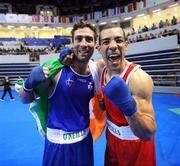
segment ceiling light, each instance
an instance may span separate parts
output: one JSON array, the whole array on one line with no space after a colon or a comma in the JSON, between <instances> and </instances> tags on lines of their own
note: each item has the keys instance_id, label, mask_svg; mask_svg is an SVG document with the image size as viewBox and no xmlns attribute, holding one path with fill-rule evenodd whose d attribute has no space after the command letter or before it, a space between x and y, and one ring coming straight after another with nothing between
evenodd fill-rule
<instances>
[{"instance_id":1,"label":"ceiling light","mask_svg":"<svg viewBox=\"0 0 180 166\"><path fill-rule=\"evenodd\" d=\"M176 3L174 4L169 6L169 7L173 7L179 5Z\"/></svg>"},{"instance_id":2,"label":"ceiling light","mask_svg":"<svg viewBox=\"0 0 180 166\"><path fill-rule=\"evenodd\" d=\"M106 22L101 22L100 25L104 25L108 23Z\"/></svg>"},{"instance_id":3,"label":"ceiling light","mask_svg":"<svg viewBox=\"0 0 180 166\"><path fill-rule=\"evenodd\" d=\"M9 24L8 29L11 29L15 27L10 25Z\"/></svg>"},{"instance_id":4,"label":"ceiling light","mask_svg":"<svg viewBox=\"0 0 180 166\"><path fill-rule=\"evenodd\" d=\"M113 20L110 22L115 23L119 22L117 21L119 20Z\"/></svg>"},{"instance_id":5,"label":"ceiling light","mask_svg":"<svg viewBox=\"0 0 180 166\"><path fill-rule=\"evenodd\" d=\"M128 17L123 20L128 20L132 19L132 17Z\"/></svg>"},{"instance_id":6,"label":"ceiling light","mask_svg":"<svg viewBox=\"0 0 180 166\"><path fill-rule=\"evenodd\" d=\"M140 17L146 15L143 13L136 16Z\"/></svg>"},{"instance_id":7,"label":"ceiling light","mask_svg":"<svg viewBox=\"0 0 180 166\"><path fill-rule=\"evenodd\" d=\"M25 26L20 26L21 29L25 29L27 27Z\"/></svg>"},{"instance_id":8,"label":"ceiling light","mask_svg":"<svg viewBox=\"0 0 180 166\"><path fill-rule=\"evenodd\" d=\"M36 26L32 26L31 29L35 29L39 27Z\"/></svg>"},{"instance_id":9,"label":"ceiling light","mask_svg":"<svg viewBox=\"0 0 180 166\"><path fill-rule=\"evenodd\" d=\"M43 29L50 29L48 28L50 27L47 26L43 27Z\"/></svg>"},{"instance_id":10,"label":"ceiling light","mask_svg":"<svg viewBox=\"0 0 180 166\"><path fill-rule=\"evenodd\" d=\"M162 9L157 9L152 11L153 13L158 12Z\"/></svg>"}]
</instances>

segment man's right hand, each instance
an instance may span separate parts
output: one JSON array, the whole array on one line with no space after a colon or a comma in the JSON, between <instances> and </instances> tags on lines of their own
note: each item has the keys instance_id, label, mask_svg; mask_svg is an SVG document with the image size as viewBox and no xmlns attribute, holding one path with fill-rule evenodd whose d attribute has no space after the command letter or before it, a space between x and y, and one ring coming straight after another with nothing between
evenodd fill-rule
<instances>
[{"instance_id":1,"label":"man's right hand","mask_svg":"<svg viewBox=\"0 0 180 166\"><path fill-rule=\"evenodd\" d=\"M46 79L46 77L42 67L40 66L36 66L38 67L34 67L28 77L24 83L24 87L23 85L25 91L27 92L31 92L33 89L34 88L39 84L45 81Z\"/></svg>"},{"instance_id":2,"label":"man's right hand","mask_svg":"<svg viewBox=\"0 0 180 166\"><path fill-rule=\"evenodd\" d=\"M104 88L103 91L104 93L113 104L123 112L126 116L130 116L134 114L137 110L136 104L133 97L131 96L131 92L130 92L128 87L124 80L119 76L114 76L107 84Z\"/></svg>"},{"instance_id":3,"label":"man's right hand","mask_svg":"<svg viewBox=\"0 0 180 166\"><path fill-rule=\"evenodd\" d=\"M60 52L59 57L59 59L64 65L71 66L74 55L73 51L71 49L65 48L67 49L64 49Z\"/></svg>"}]
</instances>

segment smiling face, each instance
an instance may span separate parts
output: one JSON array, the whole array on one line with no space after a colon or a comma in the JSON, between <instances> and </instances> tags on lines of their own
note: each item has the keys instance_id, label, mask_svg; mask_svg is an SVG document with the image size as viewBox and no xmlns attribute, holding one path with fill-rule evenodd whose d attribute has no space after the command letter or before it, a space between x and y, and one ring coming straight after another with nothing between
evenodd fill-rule
<instances>
[{"instance_id":1,"label":"smiling face","mask_svg":"<svg viewBox=\"0 0 180 166\"><path fill-rule=\"evenodd\" d=\"M111 28L105 29L100 32L100 53L102 54L103 58L106 63L107 67L111 70L117 70L121 69L122 66L125 60L124 57L127 49L127 45L125 41L124 33L121 27L115 27Z\"/></svg>"},{"instance_id":2,"label":"smiling face","mask_svg":"<svg viewBox=\"0 0 180 166\"><path fill-rule=\"evenodd\" d=\"M96 41L95 43L94 33L90 28L86 27L82 28L80 28L75 31L74 30L73 43L74 47L74 51L76 58L77 61L84 62L88 62L92 55L93 55L95 45Z\"/></svg>"}]
</instances>

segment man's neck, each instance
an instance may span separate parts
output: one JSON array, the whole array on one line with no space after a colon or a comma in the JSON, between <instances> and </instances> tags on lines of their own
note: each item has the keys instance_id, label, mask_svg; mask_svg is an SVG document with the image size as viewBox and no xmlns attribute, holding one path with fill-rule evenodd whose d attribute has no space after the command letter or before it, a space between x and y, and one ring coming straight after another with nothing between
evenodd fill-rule
<instances>
[{"instance_id":1,"label":"man's neck","mask_svg":"<svg viewBox=\"0 0 180 166\"><path fill-rule=\"evenodd\" d=\"M122 62L119 67L120 68L118 68L115 70L111 70L107 68L107 72L106 77L107 81L111 80L112 77L116 75L119 75L120 76L123 72L127 65L128 61L125 60L123 61Z\"/></svg>"},{"instance_id":2,"label":"man's neck","mask_svg":"<svg viewBox=\"0 0 180 166\"><path fill-rule=\"evenodd\" d=\"M71 67L72 67L74 71L81 75L89 75L90 71L88 64L88 61L87 63L83 62L79 63L81 62L74 61L74 62Z\"/></svg>"}]
</instances>

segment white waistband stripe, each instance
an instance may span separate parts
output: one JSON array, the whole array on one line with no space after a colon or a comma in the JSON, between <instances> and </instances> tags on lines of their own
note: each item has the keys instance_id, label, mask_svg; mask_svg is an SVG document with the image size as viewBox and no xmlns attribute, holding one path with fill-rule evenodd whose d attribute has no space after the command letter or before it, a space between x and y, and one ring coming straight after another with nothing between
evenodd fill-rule
<instances>
[{"instance_id":1,"label":"white waistband stripe","mask_svg":"<svg viewBox=\"0 0 180 166\"><path fill-rule=\"evenodd\" d=\"M62 130L56 129L47 128L47 139L52 142L54 143L61 144L69 144L78 142L82 140L87 137L87 136L89 132L89 128L79 131L70 132L66 132Z\"/></svg>"},{"instance_id":2,"label":"white waistband stripe","mask_svg":"<svg viewBox=\"0 0 180 166\"><path fill-rule=\"evenodd\" d=\"M139 139L138 137L134 135L134 134L129 126L122 126L120 127L116 125L109 120L107 118L107 126L109 131L115 136L123 140L135 140Z\"/></svg>"}]
</instances>

